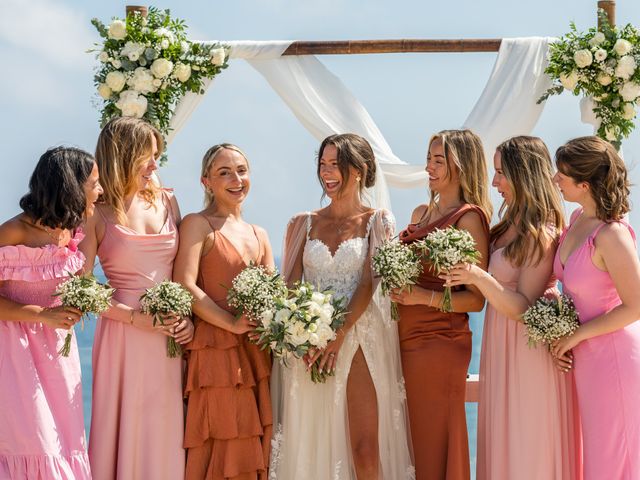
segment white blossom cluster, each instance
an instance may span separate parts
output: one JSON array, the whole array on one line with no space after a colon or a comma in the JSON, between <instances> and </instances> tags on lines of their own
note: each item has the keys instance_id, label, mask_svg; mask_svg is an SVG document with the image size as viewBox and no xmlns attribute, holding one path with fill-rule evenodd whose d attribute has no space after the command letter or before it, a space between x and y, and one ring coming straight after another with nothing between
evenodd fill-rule
<instances>
[{"instance_id":1,"label":"white blossom cluster","mask_svg":"<svg viewBox=\"0 0 640 480\"><path fill-rule=\"evenodd\" d=\"M381 279L381 288L384 295L388 295L392 289L410 289L416 282L422 270L422 266L420 255L409 245L403 243L397 238L385 242L377 248L375 253L372 258L373 268L375 272ZM391 315L394 320L398 320L399 316L396 303L391 301Z\"/></svg>"},{"instance_id":2,"label":"white blossom cluster","mask_svg":"<svg viewBox=\"0 0 640 480\"><path fill-rule=\"evenodd\" d=\"M140 297L140 309L142 313L148 314L153 316L153 325L155 326L158 322L164 326L163 315L172 314L182 317L189 317L192 312L192 306L194 299L193 295L184 287L181 284L167 280L165 280L146 290L144 294ZM168 357L172 358L177 357L182 355L182 348L173 337L168 337L167 350Z\"/></svg>"},{"instance_id":3,"label":"white blossom cluster","mask_svg":"<svg viewBox=\"0 0 640 480\"><path fill-rule=\"evenodd\" d=\"M235 308L239 315L245 314L249 319L259 322L262 316L265 311L273 311L275 307L275 299L286 296L287 294L287 287L281 276L276 272L270 273L263 265L250 265L239 273L232 281L232 287L228 290L227 299L229 306Z\"/></svg>"},{"instance_id":4,"label":"white blossom cluster","mask_svg":"<svg viewBox=\"0 0 640 480\"><path fill-rule=\"evenodd\" d=\"M324 349L328 343L336 338L336 332L344 323L345 310L343 298L338 299L334 297L331 291L317 291L313 285L303 282L298 282L294 288L288 290L288 295L275 299L275 309L266 311L262 315L260 325L256 330L260 335L258 343L270 348L273 354L284 361L290 356L301 358L312 349ZM311 369L311 377L314 382L324 382L331 373L327 372L320 373L317 366L319 359Z\"/></svg>"},{"instance_id":5,"label":"white blossom cluster","mask_svg":"<svg viewBox=\"0 0 640 480\"><path fill-rule=\"evenodd\" d=\"M98 314L105 312L111 305L111 298L115 290L108 285L98 282L95 276L89 274L87 275L73 275L67 280L59 284L56 289L54 296L60 297L61 303L64 306L76 308L82 312L82 323L89 313ZM63 356L68 356L70 352L70 344L72 335L70 331L65 338L65 342L59 353Z\"/></svg>"},{"instance_id":6,"label":"white blossom cluster","mask_svg":"<svg viewBox=\"0 0 640 480\"><path fill-rule=\"evenodd\" d=\"M545 71L555 83L541 98L538 103L545 100L551 95L559 94L568 89L575 95L582 94L593 98L595 105L593 110L597 120L597 135L616 145L630 134L634 127L633 119L636 115L636 107L640 94L640 35L637 29L629 24L621 29L611 26L604 19L601 32L592 27L585 33L579 33L572 22L570 32L549 46L549 64Z\"/></svg>"},{"instance_id":7,"label":"white blossom cluster","mask_svg":"<svg viewBox=\"0 0 640 480\"><path fill-rule=\"evenodd\" d=\"M480 258L480 254L476 249L475 241L470 233L465 230L451 226L444 229L436 229L430 233L423 239L414 244L422 253L424 259L429 263L437 274L450 270L454 266L461 263L466 263L477 264ZM445 312L451 312L451 291L450 287L445 287L441 309Z\"/></svg>"},{"instance_id":8,"label":"white blossom cluster","mask_svg":"<svg viewBox=\"0 0 640 480\"><path fill-rule=\"evenodd\" d=\"M146 18L138 12L130 13L126 19L114 19L108 27L97 19L91 21L104 41L90 52L96 52L100 64L94 77L97 90L103 101L102 105L101 126L117 115L144 118L154 125L165 135L169 132L169 123L176 103L187 92L202 93L204 79L213 77L226 67L228 55L225 47L219 44L211 45L190 42L186 36L186 26L182 20L171 19L169 10L162 11L151 7Z\"/></svg>"},{"instance_id":9,"label":"white blossom cluster","mask_svg":"<svg viewBox=\"0 0 640 480\"><path fill-rule=\"evenodd\" d=\"M535 346L540 343L549 345L561 338L572 334L578 329L579 325L578 314L571 298L566 295L560 295L559 297L550 299L545 297L541 297L531 306L526 310L522 317L523 322L527 329L528 346Z\"/></svg>"}]
</instances>

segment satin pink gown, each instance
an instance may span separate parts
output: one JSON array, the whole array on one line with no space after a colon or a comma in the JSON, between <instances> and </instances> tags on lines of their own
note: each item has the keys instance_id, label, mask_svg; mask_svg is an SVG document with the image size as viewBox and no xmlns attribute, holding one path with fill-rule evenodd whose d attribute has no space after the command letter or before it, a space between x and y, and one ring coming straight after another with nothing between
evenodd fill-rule
<instances>
[{"instance_id":1,"label":"satin pink gown","mask_svg":"<svg viewBox=\"0 0 640 480\"><path fill-rule=\"evenodd\" d=\"M583 434L584 450L584 480L640 480L640 322L636 321L622 329L583 341L573 349L574 359L574 373ZM595 267L592 261L597 235L604 224L600 224L589 236L584 243L573 252L562 266L558 248L555 259L554 271L563 284L563 291L573 299L582 324L586 323L618 306L621 302L611 276ZM620 222L627 226L635 240L635 235L630 225ZM565 230L560 240L561 245L568 230Z\"/></svg>"},{"instance_id":2,"label":"satin pink gown","mask_svg":"<svg viewBox=\"0 0 640 480\"><path fill-rule=\"evenodd\" d=\"M477 480L581 480L581 452L579 423L572 374L563 374L554 366L551 355L545 346L529 347L527 343L526 328L522 323L506 317L488 303L485 316L480 363L477 443ZM513 266L503 254L504 248L496 248L491 254L488 271L504 288L515 291L522 272L521 268ZM557 293L555 277L551 277L547 286L547 294Z\"/></svg>"},{"instance_id":3,"label":"satin pink gown","mask_svg":"<svg viewBox=\"0 0 640 480\"><path fill-rule=\"evenodd\" d=\"M94 480L134 480L179 480L184 478L185 456L182 446L184 427L184 410L182 398L182 358L167 358L167 337L159 333L147 331L102 315L97 327L93 347L93 393L89 453ZM169 213L165 224L158 234L139 234L126 227L111 222L104 216L106 230L98 251L100 262L110 285L115 288L114 299L131 307L138 308L139 298L145 289L172 277L172 268L178 245L177 231L173 216ZM165 192L165 204L170 208L169 195Z\"/></svg>"},{"instance_id":4,"label":"satin pink gown","mask_svg":"<svg viewBox=\"0 0 640 480\"><path fill-rule=\"evenodd\" d=\"M80 363L76 339L73 335L69 357L58 355L67 334L67 330L53 329L41 323L28 323L3 321L0 315L0 479L57 480L89 480L91 476L85 438ZM50 307L60 305L59 299L53 295L58 284L68 278L69 273L82 269L85 257L76 247L83 236L79 230L65 248L52 245L36 248L21 245L0 247L0 295L19 303Z\"/></svg>"}]
</instances>

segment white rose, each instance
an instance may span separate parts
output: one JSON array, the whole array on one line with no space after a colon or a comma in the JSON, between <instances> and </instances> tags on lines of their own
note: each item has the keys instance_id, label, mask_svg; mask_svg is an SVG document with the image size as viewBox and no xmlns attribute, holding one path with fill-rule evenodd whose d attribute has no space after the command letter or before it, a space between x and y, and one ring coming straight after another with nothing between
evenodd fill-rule
<instances>
[{"instance_id":1,"label":"white rose","mask_svg":"<svg viewBox=\"0 0 640 480\"><path fill-rule=\"evenodd\" d=\"M620 56L626 55L632 50L632 46L630 42L624 39L618 39L613 47L615 52Z\"/></svg>"},{"instance_id":2,"label":"white rose","mask_svg":"<svg viewBox=\"0 0 640 480\"><path fill-rule=\"evenodd\" d=\"M189 65L178 63L175 67L173 72L175 76L180 82L184 83L190 78L191 74L191 68Z\"/></svg>"},{"instance_id":3,"label":"white rose","mask_svg":"<svg viewBox=\"0 0 640 480\"><path fill-rule=\"evenodd\" d=\"M99 95L105 100L108 100L111 96L113 92L109 86L103 83L98 86L98 91Z\"/></svg>"},{"instance_id":4,"label":"white rose","mask_svg":"<svg viewBox=\"0 0 640 480\"><path fill-rule=\"evenodd\" d=\"M162 49L167 49L169 46L170 45L168 40L167 39L163 39L160 43L161 50Z\"/></svg>"},{"instance_id":5,"label":"white rose","mask_svg":"<svg viewBox=\"0 0 640 480\"><path fill-rule=\"evenodd\" d=\"M151 73L150 70L142 67L135 68L135 70L131 78L129 79L128 84L135 90L141 93L151 93L156 91L157 89L153 84L154 77Z\"/></svg>"},{"instance_id":6,"label":"white rose","mask_svg":"<svg viewBox=\"0 0 640 480\"><path fill-rule=\"evenodd\" d=\"M317 347L321 345L320 337L315 333L310 333L309 336L309 340L308 340L310 344Z\"/></svg>"},{"instance_id":7,"label":"white rose","mask_svg":"<svg viewBox=\"0 0 640 480\"><path fill-rule=\"evenodd\" d=\"M623 79L627 80L634 74L636 67L636 63L634 57L629 55L621 57L615 70L615 76Z\"/></svg>"},{"instance_id":8,"label":"white rose","mask_svg":"<svg viewBox=\"0 0 640 480\"><path fill-rule=\"evenodd\" d=\"M112 59L111 62L112 66L117 69L120 69L122 65L121 66L121 61L118 59Z\"/></svg>"},{"instance_id":9,"label":"white rose","mask_svg":"<svg viewBox=\"0 0 640 480\"><path fill-rule=\"evenodd\" d=\"M291 311L287 309L281 309L276 312L275 317L274 319L275 323L283 323L287 321L291 315Z\"/></svg>"},{"instance_id":10,"label":"white rose","mask_svg":"<svg viewBox=\"0 0 640 480\"><path fill-rule=\"evenodd\" d=\"M262 313L261 318L261 322L263 327L267 328L272 321L274 317L273 311L269 310L267 310Z\"/></svg>"},{"instance_id":11,"label":"white rose","mask_svg":"<svg viewBox=\"0 0 640 480\"><path fill-rule=\"evenodd\" d=\"M325 295L319 292L313 292L311 297L311 301L319 305L323 305L325 301Z\"/></svg>"},{"instance_id":12,"label":"white rose","mask_svg":"<svg viewBox=\"0 0 640 480\"><path fill-rule=\"evenodd\" d=\"M569 75L563 74L560 75L560 81L565 89L570 91L574 90L578 82L578 75L576 71L572 71Z\"/></svg>"},{"instance_id":13,"label":"white rose","mask_svg":"<svg viewBox=\"0 0 640 480\"><path fill-rule=\"evenodd\" d=\"M607 51L603 49L599 49L595 52L594 57L598 62L600 62L604 61L607 57Z\"/></svg>"},{"instance_id":14,"label":"white rose","mask_svg":"<svg viewBox=\"0 0 640 480\"><path fill-rule=\"evenodd\" d=\"M576 64L579 68L584 68L592 64L593 59L593 55L588 49L582 49L584 50L579 50L574 53L574 60Z\"/></svg>"},{"instance_id":15,"label":"white rose","mask_svg":"<svg viewBox=\"0 0 640 480\"><path fill-rule=\"evenodd\" d=\"M623 118L627 120L633 120L633 119L636 115L636 111L633 104L631 103L625 103L623 107Z\"/></svg>"},{"instance_id":16,"label":"white rose","mask_svg":"<svg viewBox=\"0 0 640 480\"><path fill-rule=\"evenodd\" d=\"M172 71L174 66L172 62L164 58L157 58L152 64L150 68L151 71L156 78L164 78L168 76Z\"/></svg>"},{"instance_id":17,"label":"white rose","mask_svg":"<svg viewBox=\"0 0 640 480\"><path fill-rule=\"evenodd\" d=\"M218 48L212 51L211 52L211 62L213 65L220 66L224 64L226 54L224 48Z\"/></svg>"},{"instance_id":18,"label":"white rose","mask_svg":"<svg viewBox=\"0 0 640 480\"><path fill-rule=\"evenodd\" d=\"M617 130L615 126L605 127L605 135L606 139L610 142L618 140L617 139L616 130Z\"/></svg>"},{"instance_id":19,"label":"white rose","mask_svg":"<svg viewBox=\"0 0 640 480\"><path fill-rule=\"evenodd\" d=\"M105 81L109 88L116 93L121 91L124 88L126 81L125 75L119 71L112 71L107 74Z\"/></svg>"},{"instance_id":20,"label":"white rose","mask_svg":"<svg viewBox=\"0 0 640 480\"><path fill-rule=\"evenodd\" d=\"M175 37L173 33L169 30L163 27L155 30L155 32L157 36L166 38L170 43L174 43L175 41Z\"/></svg>"},{"instance_id":21,"label":"white rose","mask_svg":"<svg viewBox=\"0 0 640 480\"><path fill-rule=\"evenodd\" d=\"M126 42L123 48L121 49L120 54L121 57L126 57L133 62L137 61L144 52L145 48L143 44L135 42Z\"/></svg>"},{"instance_id":22,"label":"white rose","mask_svg":"<svg viewBox=\"0 0 640 480\"><path fill-rule=\"evenodd\" d=\"M107 52L103 51L98 55L99 62L105 63L109 60L109 56Z\"/></svg>"},{"instance_id":23,"label":"white rose","mask_svg":"<svg viewBox=\"0 0 640 480\"><path fill-rule=\"evenodd\" d=\"M286 327L286 336L287 340L295 346L301 345L305 343L309 340L310 333L307 331L303 322L298 321Z\"/></svg>"},{"instance_id":24,"label":"white rose","mask_svg":"<svg viewBox=\"0 0 640 480\"><path fill-rule=\"evenodd\" d=\"M633 82L625 82L623 86L619 92L622 98L626 102L632 102L640 96L640 84Z\"/></svg>"},{"instance_id":25,"label":"white rose","mask_svg":"<svg viewBox=\"0 0 640 480\"><path fill-rule=\"evenodd\" d=\"M131 117L142 118L146 112L147 108L147 99L143 95L139 95L136 91L127 90L120 93L118 102L116 102L116 106L121 110L123 116Z\"/></svg>"},{"instance_id":26,"label":"white rose","mask_svg":"<svg viewBox=\"0 0 640 480\"><path fill-rule=\"evenodd\" d=\"M589 40L589 44L592 46L596 46L600 44L605 41L605 35L601 32L597 32L592 39Z\"/></svg>"},{"instance_id":27,"label":"white rose","mask_svg":"<svg viewBox=\"0 0 640 480\"><path fill-rule=\"evenodd\" d=\"M126 36L126 23L121 20L114 20L111 24L108 29L108 37L112 39L123 40Z\"/></svg>"},{"instance_id":28,"label":"white rose","mask_svg":"<svg viewBox=\"0 0 640 480\"><path fill-rule=\"evenodd\" d=\"M604 73L599 73L597 77L597 79L598 83L604 86L606 86L612 83L612 77Z\"/></svg>"},{"instance_id":29,"label":"white rose","mask_svg":"<svg viewBox=\"0 0 640 480\"><path fill-rule=\"evenodd\" d=\"M324 324L320 324L316 333L318 337L320 342L319 346L324 347L329 341L333 340L336 336L335 332L331 328L330 326Z\"/></svg>"},{"instance_id":30,"label":"white rose","mask_svg":"<svg viewBox=\"0 0 640 480\"><path fill-rule=\"evenodd\" d=\"M154 79L153 82L153 86L157 88L161 87L163 82L159 79Z\"/></svg>"}]
</instances>

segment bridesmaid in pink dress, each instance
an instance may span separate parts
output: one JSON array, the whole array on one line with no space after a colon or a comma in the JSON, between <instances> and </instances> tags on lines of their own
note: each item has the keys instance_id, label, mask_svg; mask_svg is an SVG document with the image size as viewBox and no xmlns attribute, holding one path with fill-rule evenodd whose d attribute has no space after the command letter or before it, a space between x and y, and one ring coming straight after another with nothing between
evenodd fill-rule
<instances>
[{"instance_id":1,"label":"bridesmaid in pink dress","mask_svg":"<svg viewBox=\"0 0 640 480\"><path fill-rule=\"evenodd\" d=\"M163 148L161 133L144 121L133 118L119 118L107 123L98 140L96 158L104 186L103 203L97 206L98 212L87 226L87 235L81 246L87 258L86 268L91 271L97 253L105 275L115 290L113 306L101 317L96 330L93 349L93 394L89 454L94 479L128 479L181 480L184 475L185 458L182 443L184 424L182 394L182 359L167 357L166 336L171 335L180 343L188 342L194 332L190 319L165 318L166 327L152 325L152 317L139 312L139 298L145 289L172 277L173 262L178 246L177 224L180 216L176 200L168 190L159 188L155 182L156 161Z\"/></svg>"},{"instance_id":2,"label":"bridesmaid in pink dress","mask_svg":"<svg viewBox=\"0 0 640 480\"><path fill-rule=\"evenodd\" d=\"M584 480L640 480L640 294L640 270L633 229L623 219L629 208L629 185L625 164L612 145L596 137L582 137L570 141L556 152L557 173L555 179L565 199L581 206L572 216L571 223L561 237L554 263L554 271L563 284L563 291L573 298L582 324L574 334L559 341L552 350L555 355L566 360L565 353L572 351L574 370L584 442Z\"/></svg>"},{"instance_id":3,"label":"bridesmaid in pink dress","mask_svg":"<svg viewBox=\"0 0 640 480\"><path fill-rule=\"evenodd\" d=\"M56 147L42 155L31 177L28 194L19 201L23 212L0 226L0 355L0 479L57 480L79 480L91 478L84 427L80 363L75 335L68 358L58 354L69 329L80 319L80 313L76 309L60 307L60 301L53 295L58 284L83 267L84 257L77 247L83 235L79 227L84 218L93 214L94 203L102 192L98 178L98 170L92 155L75 148Z\"/></svg>"},{"instance_id":4,"label":"bridesmaid in pink dress","mask_svg":"<svg viewBox=\"0 0 640 480\"><path fill-rule=\"evenodd\" d=\"M574 416L573 376L557 370L548 349L543 347L531 348L527 345L526 330L520 316L542 294L558 294L552 268L557 239L564 223L560 196L552 181L552 162L545 144L539 138L522 136L510 139L498 146L494 158L495 173L492 184L504 198L500 222L491 230L491 255L487 272L474 265L461 265L453 269L449 277L451 285L470 284L478 288L489 302L485 317L480 364L480 394L478 410L477 480L572 480L581 478L580 451L578 420Z\"/></svg>"}]
</instances>

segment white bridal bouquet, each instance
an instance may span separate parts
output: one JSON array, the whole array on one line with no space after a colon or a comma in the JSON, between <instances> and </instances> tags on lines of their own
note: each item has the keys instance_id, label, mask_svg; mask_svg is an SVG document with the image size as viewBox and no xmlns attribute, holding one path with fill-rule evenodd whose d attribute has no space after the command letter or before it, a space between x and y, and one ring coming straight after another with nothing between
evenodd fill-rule
<instances>
[{"instance_id":1,"label":"white bridal bouquet","mask_svg":"<svg viewBox=\"0 0 640 480\"><path fill-rule=\"evenodd\" d=\"M84 320L89 313L98 314L105 312L110 307L112 295L115 290L107 284L102 284L98 282L95 276L91 274L85 275L70 275L69 279L59 284L56 289L54 296L59 296L63 306L76 308L82 312L82 328L84 328ZM69 357L72 334L70 330L65 339L64 345L58 353L63 356Z\"/></svg>"},{"instance_id":2,"label":"white bridal bouquet","mask_svg":"<svg viewBox=\"0 0 640 480\"><path fill-rule=\"evenodd\" d=\"M422 265L420 256L411 245L404 244L398 238L386 241L377 248L372 260L374 270L381 279L381 288L384 295L388 295L391 290L397 288L402 290L406 288L410 291L411 287L415 284L422 270ZM398 320L399 316L396 303L391 301L391 316L393 320Z\"/></svg>"},{"instance_id":3,"label":"white bridal bouquet","mask_svg":"<svg viewBox=\"0 0 640 480\"><path fill-rule=\"evenodd\" d=\"M275 307L275 298L287 297L287 287L281 276L275 270L272 274L264 266L251 264L239 273L232 281L232 287L228 290L227 299L229 306L235 308L239 316L244 314L250 319L260 323L264 311L273 311Z\"/></svg>"},{"instance_id":4,"label":"white bridal bouquet","mask_svg":"<svg viewBox=\"0 0 640 480\"><path fill-rule=\"evenodd\" d=\"M147 18L139 12L132 12L124 19L114 18L108 27L95 18L91 21L104 41L88 52L96 52L99 63L94 79L98 94L103 99L100 124L104 126L110 119L120 116L130 116L146 119L166 136L170 129L170 121L177 103L187 92L204 93L203 86L204 80L213 78L227 67L228 51L223 45L194 43L187 39L185 21L178 19L172 19L169 11L150 7Z\"/></svg>"},{"instance_id":5,"label":"white bridal bouquet","mask_svg":"<svg viewBox=\"0 0 640 480\"><path fill-rule=\"evenodd\" d=\"M256 330L260 337L257 343L270 348L275 357L281 358L285 364L288 356L292 355L297 358L301 358L312 349L321 349L326 347L328 342L336 338L336 332L344 323L345 310L344 299L335 298L330 290L318 291L311 284L304 282L297 282L295 287L289 290L287 295L275 299L275 309L265 311L261 318L261 324ZM325 371L321 373L318 368L319 358L311 369L311 380L316 383L324 383L327 377L334 373Z\"/></svg>"},{"instance_id":6,"label":"white bridal bouquet","mask_svg":"<svg viewBox=\"0 0 640 480\"><path fill-rule=\"evenodd\" d=\"M436 229L430 233L423 239L414 244L422 253L424 259L431 263L432 267L437 274L447 271L457 264L462 263L468 263L475 264L479 262L480 254L476 249L475 241L472 236L468 231L456 228L455 226L451 226L445 229ZM445 287L441 309L444 313L452 311L451 298L451 287Z\"/></svg>"},{"instance_id":7,"label":"white bridal bouquet","mask_svg":"<svg viewBox=\"0 0 640 480\"><path fill-rule=\"evenodd\" d=\"M140 297L140 308L143 313L153 315L153 323L154 327L159 321L164 326L164 321L162 315L170 314L174 314L181 317L187 317L191 315L192 311L192 306L194 299L191 293L179 283L166 280L146 290L144 294ZM171 359L182 355L182 347L170 336L167 343L167 354Z\"/></svg>"},{"instance_id":8,"label":"white bridal bouquet","mask_svg":"<svg viewBox=\"0 0 640 480\"><path fill-rule=\"evenodd\" d=\"M640 96L640 38L638 30L629 24L620 29L609 25L606 15L600 10L601 31L591 27L586 33L578 32L574 23L570 24L570 32L549 46L549 64L545 71L552 79L555 84L537 102L545 101L549 96L562 93L565 89L576 95L582 94L593 99L595 106L593 110L600 123L597 132L598 136L612 143L618 149L622 139L628 137L634 127L635 108Z\"/></svg>"},{"instance_id":9,"label":"white bridal bouquet","mask_svg":"<svg viewBox=\"0 0 640 480\"><path fill-rule=\"evenodd\" d=\"M523 322L527 329L528 345L532 347L540 343L550 345L555 341L563 337L574 333L579 327L578 315L573 302L571 298L563 294L556 298L551 298L541 297L531 306L526 310L522 317Z\"/></svg>"}]
</instances>

